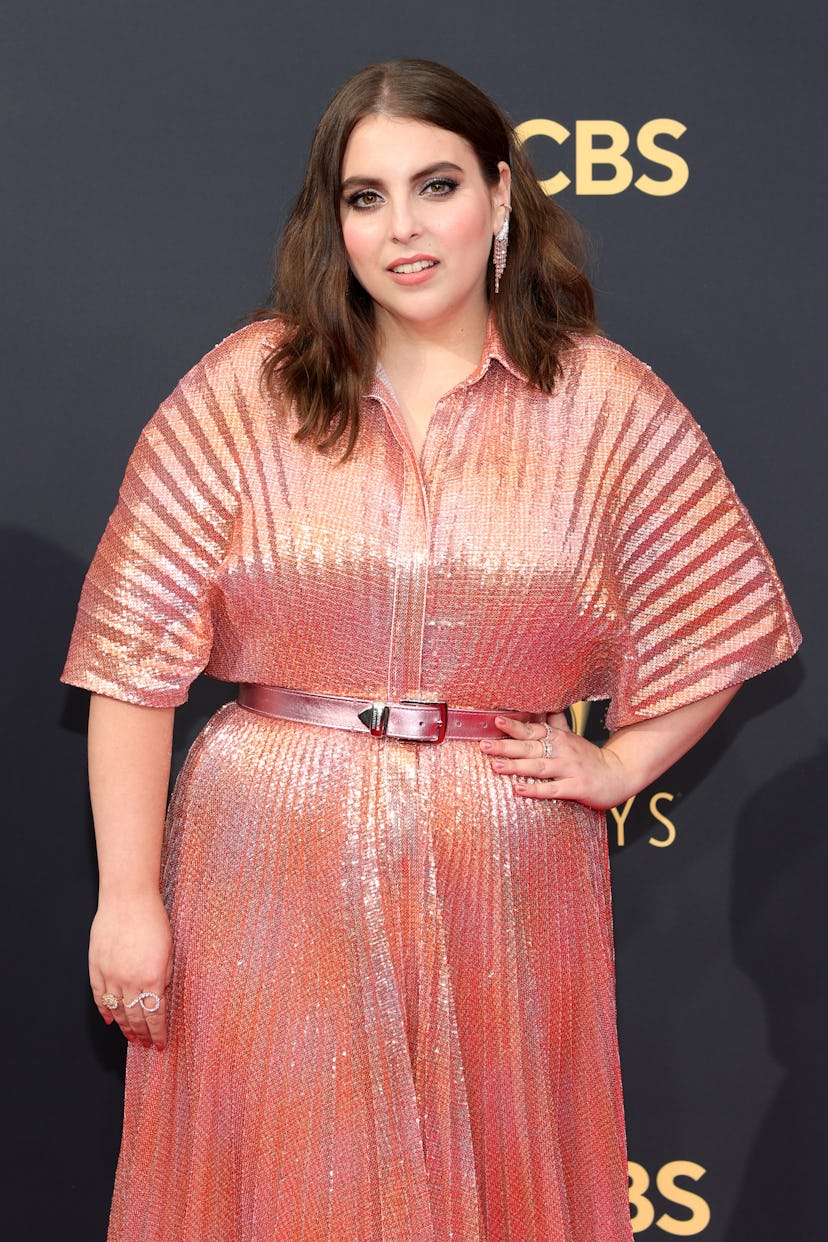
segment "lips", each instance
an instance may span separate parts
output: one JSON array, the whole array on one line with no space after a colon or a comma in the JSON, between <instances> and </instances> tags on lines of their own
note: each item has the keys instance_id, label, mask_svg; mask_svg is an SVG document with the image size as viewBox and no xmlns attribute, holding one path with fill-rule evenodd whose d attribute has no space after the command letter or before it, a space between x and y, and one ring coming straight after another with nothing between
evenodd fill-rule
<instances>
[{"instance_id":1,"label":"lips","mask_svg":"<svg viewBox=\"0 0 828 1242\"><path fill-rule=\"evenodd\" d=\"M437 260L429 256L416 255L398 260L388 266L388 270L394 274L403 275L409 275L418 273L437 266Z\"/></svg>"}]
</instances>

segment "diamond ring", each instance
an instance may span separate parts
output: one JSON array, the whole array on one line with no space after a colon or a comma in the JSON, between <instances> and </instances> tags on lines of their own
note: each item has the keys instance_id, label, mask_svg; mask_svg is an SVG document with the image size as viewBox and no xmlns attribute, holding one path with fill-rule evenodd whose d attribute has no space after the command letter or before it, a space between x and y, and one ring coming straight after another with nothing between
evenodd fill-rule
<instances>
[{"instance_id":1,"label":"diamond ring","mask_svg":"<svg viewBox=\"0 0 828 1242\"><path fill-rule=\"evenodd\" d=\"M133 1001L125 1004L125 1008L130 1009L139 1003L144 1013L154 1013L160 1008L161 999L159 995L151 991L142 991ZM155 1001L155 1005L148 1005L144 1002L149 998L151 998Z\"/></svg>"}]
</instances>

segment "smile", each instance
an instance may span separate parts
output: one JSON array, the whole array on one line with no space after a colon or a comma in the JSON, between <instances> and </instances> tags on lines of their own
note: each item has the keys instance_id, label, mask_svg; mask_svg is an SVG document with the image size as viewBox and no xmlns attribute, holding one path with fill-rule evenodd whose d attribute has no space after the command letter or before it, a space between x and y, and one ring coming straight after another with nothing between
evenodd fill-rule
<instances>
[{"instance_id":1,"label":"smile","mask_svg":"<svg viewBox=\"0 0 828 1242\"><path fill-rule=\"evenodd\" d=\"M415 262L400 264L389 269L396 274L411 274L423 271L436 266L436 261L426 260L420 260Z\"/></svg>"}]
</instances>

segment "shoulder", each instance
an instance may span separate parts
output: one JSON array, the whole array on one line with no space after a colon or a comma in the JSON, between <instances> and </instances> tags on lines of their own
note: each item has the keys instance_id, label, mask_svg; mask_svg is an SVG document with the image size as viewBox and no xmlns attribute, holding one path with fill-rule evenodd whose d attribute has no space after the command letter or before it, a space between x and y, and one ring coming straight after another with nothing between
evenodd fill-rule
<instances>
[{"instance_id":1,"label":"shoulder","mask_svg":"<svg viewBox=\"0 0 828 1242\"><path fill-rule=\"evenodd\" d=\"M244 390L251 384L258 385L259 376L263 362L286 331L280 321L270 319L251 323L233 332L216 344L181 380L182 385L204 382L220 385L230 383L235 387L241 386Z\"/></svg>"},{"instance_id":2,"label":"shoulder","mask_svg":"<svg viewBox=\"0 0 828 1242\"><path fill-rule=\"evenodd\" d=\"M662 399L667 393L674 400L678 400L664 381L659 378L648 364L635 356L618 343L598 335L582 335L575 338L562 357L564 372L587 388L591 388L605 396L615 397L620 400L648 397Z\"/></svg>"},{"instance_id":3,"label":"shoulder","mask_svg":"<svg viewBox=\"0 0 828 1242\"><path fill-rule=\"evenodd\" d=\"M218 343L187 371L147 425L145 435L154 438L187 433L214 441L235 439L256 417L264 400L261 383L261 366L284 330L278 322L270 320L251 323L232 333Z\"/></svg>"},{"instance_id":4,"label":"shoulder","mask_svg":"<svg viewBox=\"0 0 828 1242\"><path fill-rule=\"evenodd\" d=\"M575 339L563 357L563 383L571 394L574 405L586 412L591 412L601 427L612 434L623 434L629 431L666 435L676 432L698 434L701 430L692 415L664 380L659 377L650 366L617 343L600 336L582 336Z\"/></svg>"}]
</instances>

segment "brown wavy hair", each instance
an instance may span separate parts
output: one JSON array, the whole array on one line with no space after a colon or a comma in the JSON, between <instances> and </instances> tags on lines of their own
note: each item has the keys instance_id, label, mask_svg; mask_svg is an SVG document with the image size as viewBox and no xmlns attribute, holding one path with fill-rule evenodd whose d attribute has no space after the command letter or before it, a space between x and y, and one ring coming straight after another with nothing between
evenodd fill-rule
<instances>
[{"instance_id":1,"label":"brown wavy hair","mask_svg":"<svg viewBox=\"0 0 828 1242\"><path fill-rule=\"evenodd\" d=\"M377 355L373 302L350 271L340 226L341 170L347 143L356 123L373 113L420 121L459 134L474 149L486 184L497 185L499 161L508 162L512 173L508 263L496 299L493 295L493 273L489 264L488 292L499 334L511 359L540 390L550 392L560 371L560 356L573 334L597 332L592 289L582 270L583 245L579 226L555 201L542 193L530 162L504 113L481 89L451 69L427 60L401 59L366 67L343 85L320 120L313 142L304 183L280 240L272 299L254 318L283 320L287 331L263 363L262 382L281 391L298 413L297 437L326 452L344 441L343 459L351 453L358 435L361 399L373 379Z\"/></svg>"}]
</instances>

